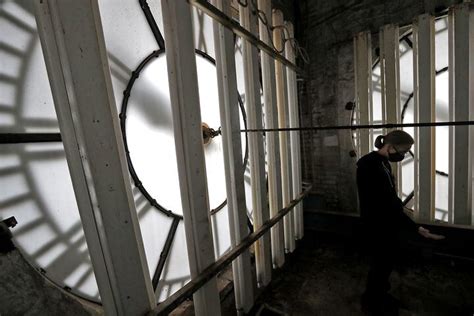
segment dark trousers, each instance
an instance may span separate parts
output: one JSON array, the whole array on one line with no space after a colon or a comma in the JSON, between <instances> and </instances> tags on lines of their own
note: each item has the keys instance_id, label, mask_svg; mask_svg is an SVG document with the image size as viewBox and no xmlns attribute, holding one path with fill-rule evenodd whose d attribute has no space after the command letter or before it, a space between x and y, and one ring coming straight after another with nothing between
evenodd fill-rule
<instances>
[{"instance_id":1,"label":"dark trousers","mask_svg":"<svg viewBox=\"0 0 474 316\"><path fill-rule=\"evenodd\" d=\"M389 277L394 267L394 265L399 249L398 243L394 240L380 240L376 242L372 242L370 249L371 257L370 267L367 279L365 295L370 303L377 304L383 304L383 301L390 289Z\"/></svg>"}]
</instances>

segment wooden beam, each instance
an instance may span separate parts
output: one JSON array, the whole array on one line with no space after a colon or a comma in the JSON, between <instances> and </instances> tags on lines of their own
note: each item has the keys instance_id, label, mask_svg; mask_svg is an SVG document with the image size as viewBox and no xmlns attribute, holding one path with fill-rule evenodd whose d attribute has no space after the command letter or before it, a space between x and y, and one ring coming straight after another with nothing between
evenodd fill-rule
<instances>
[{"instance_id":1,"label":"wooden beam","mask_svg":"<svg viewBox=\"0 0 474 316\"><path fill-rule=\"evenodd\" d=\"M266 133L266 144L268 177L269 201L270 213L271 217L275 216L282 205L282 192L280 166L280 154L277 149L279 142L279 137L278 133ZM261 52L261 61L264 103L265 128L278 128L278 119L276 95L275 68L275 64L272 56L265 52ZM285 259L284 252L284 238L283 223L279 223L272 228L271 233L272 251L273 265L280 268L284 263ZM259 19L259 35L261 40L268 45L271 44L272 39L267 26ZM267 17L269 24L272 15L271 0L258 0L258 9L262 11Z\"/></svg>"},{"instance_id":2,"label":"wooden beam","mask_svg":"<svg viewBox=\"0 0 474 316\"><path fill-rule=\"evenodd\" d=\"M272 227L281 221L284 216L303 200L303 198L311 191L311 186L305 188L301 194L287 206L279 211L274 217L264 222L260 228L256 230L248 236L239 244L221 257L198 276L194 278L183 287L172 295L165 301L160 304L152 311L148 314L149 316L160 315L168 315L193 293L203 286L207 282L221 271L238 256L247 249L266 233Z\"/></svg>"},{"instance_id":3,"label":"wooden beam","mask_svg":"<svg viewBox=\"0 0 474 316\"><path fill-rule=\"evenodd\" d=\"M143 315L154 307L155 301L131 188L124 149L113 91L99 9L97 1L49 0L36 0L35 4L37 24L66 155L83 227L103 306L106 314L115 315Z\"/></svg>"},{"instance_id":4,"label":"wooden beam","mask_svg":"<svg viewBox=\"0 0 474 316\"><path fill-rule=\"evenodd\" d=\"M242 241L249 233L247 222L247 211L244 186L244 168L242 158L242 149L240 127L240 110L238 104L238 96L234 47L234 37L233 32L214 20L214 33L215 53L221 122L227 197L231 245L234 247ZM232 264L233 272L234 291L236 308L238 315L248 313L254 304L252 273L250 259L250 252L247 250L234 260ZM227 15L231 16L231 8L228 0L212 0L212 4Z\"/></svg>"},{"instance_id":5,"label":"wooden beam","mask_svg":"<svg viewBox=\"0 0 474 316\"><path fill-rule=\"evenodd\" d=\"M291 199L293 199L301 193L302 189L301 166L300 131L291 131L290 134L291 161L292 171L292 191ZM299 128L299 111L296 72L291 69L287 69L288 100L289 114L289 128ZM303 210L301 204L298 204L293 212L294 216L294 223L295 239L302 239L304 235ZM286 41L285 55L287 59L294 63L295 63L295 50L291 40ZM290 39L294 37L294 29L291 22L286 22L285 24L288 30Z\"/></svg>"},{"instance_id":6,"label":"wooden beam","mask_svg":"<svg viewBox=\"0 0 474 316\"><path fill-rule=\"evenodd\" d=\"M278 116L278 128L285 128L289 127L288 122L288 114L286 74L284 65L275 60L276 91ZM283 205L288 204L291 199L291 177L290 173L291 169L290 165L291 161L289 155L289 144L288 133L283 131L279 133L279 148L281 160L281 173L282 201ZM284 42L284 24L283 13L279 10L274 10L272 14L273 28L273 40L275 47L278 51L282 51L285 47ZM295 248L294 227L294 223L293 212L290 212L284 219L285 252L293 252Z\"/></svg>"},{"instance_id":7,"label":"wooden beam","mask_svg":"<svg viewBox=\"0 0 474 316\"><path fill-rule=\"evenodd\" d=\"M434 17L428 14L422 14L413 22L413 42L414 96L415 122L435 122L435 63L434 40ZM415 215L418 220L427 222L434 219L435 205L435 128L431 127L426 127L422 128L415 128L415 177Z\"/></svg>"},{"instance_id":8,"label":"wooden beam","mask_svg":"<svg viewBox=\"0 0 474 316\"><path fill-rule=\"evenodd\" d=\"M259 229L265 221L270 218L268 203L266 184L265 163L265 151L262 133L249 133L248 136L250 179L252 192L252 198L253 220L254 229ZM248 128L261 129L263 125L261 91L258 55L258 49L246 40L242 38L243 52L243 59L245 90L245 102ZM270 233L267 233L255 243L255 254L257 281L258 287L268 285L271 280L272 268ZM251 13L249 6L244 7L240 5L240 22L243 27L253 34L258 34L257 16Z\"/></svg>"},{"instance_id":9,"label":"wooden beam","mask_svg":"<svg viewBox=\"0 0 474 316\"><path fill-rule=\"evenodd\" d=\"M358 109L358 124L364 125L372 123L372 65L371 42L371 37L369 32L360 32L354 38L354 59L355 81L355 96ZM368 153L372 149L373 143L370 139L370 134L368 130L358 130L358 152L360 157Z\"/></svg>"},{"instance_id":10,"label":"wooden beam","mask_svg":"<svg viewBox=\"0 0 474 316\"><path fill-rule=\"evenodd\" d=\"M169 83L178 170L189 263L192 278L196 277L208 266L215 263L214 248L209 213L209 203L203 143L201 125L201 118L192 23L191 8L187 0L161 0ZM216 279L214 277L194 294L194 306L196 315L220 315L221 311Z\"/></svg>"},{"instance_id":11,"label":"wooden beam","mask_svg":"<svg viewBox=\"0 0 474 316\"><path fill-rule=\"evenodd\" d=\"M449 52L450 98L449 102L450 114L450 120L473 119L474 115L474 28L473 5L468 3L464 3L451 8L449 12ZM473 190L474 184L473 164L474 156L474 128L470 126L451 126L450 131L450 140L449 203L448 211L450 223L469 225L474 224Z\"/></svg>"},{"instance_id":12,"label":"wooden beam","mask_svg":"<svg viewBox=\"0 0 474 316\"><path fill-rule=\"evenodd\" d=\"M379 32L380 54L381 84L382 110L383 123L401 123L400 90L399 56L399 27L396 25L390 24L382 27ZM398 191L400 196L402 192L402 175L400 163L392 163L393 174L397 176ZM385 132L389 132L392 130L387 130Z\"/></svg>"}]
</instances>

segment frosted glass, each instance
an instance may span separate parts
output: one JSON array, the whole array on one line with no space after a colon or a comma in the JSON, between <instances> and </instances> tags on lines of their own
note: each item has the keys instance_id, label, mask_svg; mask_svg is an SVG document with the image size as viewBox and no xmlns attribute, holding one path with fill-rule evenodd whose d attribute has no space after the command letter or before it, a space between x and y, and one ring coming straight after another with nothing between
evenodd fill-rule
<instances>
[{"instance_id":1,"label":"frosted glass","mask_svg":"<svg viewBox=\"0 0 474 316\"><path fill-rule=\"evenodd\" d=\"M182 214L174 139L167 73L166 60L164 56L156 59L144 69L135 83L129 102L127 113L127 140L131 158L138 176L149 193L163 206L178 214ZM208 61L198 56L197 62L201 107L201 118L208 126L217 130L220 126L220 120L215 67ZM211 209L218 206L226 199L224 170L222 148L222 138L219 136L212 139L205 147L206 168Z\"/></svg>"},{"instance_id":2,"label":"frosted glass","mask_svg":"<svg viewBox=\"0 0 474 316\"><path fill-rule=\"evenodd\" d=\"M403 123L410 123L414 122L413 104L414 105L413 97L409 97L413 92L413 50L407 45L405 41L400 40L400 93L401 91L400 105L403 109L404 104L408 101L404 116ZM449 121L449 71L445 71L437 75L435 79L436 102L435 106L436 114L436 121ZM436 20L435 25L435 60L436 70L439 71L448 66L448 42L447 17L443 17ZM449 144L449 127L436 127L436 170L441 172L448 173L449 165L449 151L446 150ZM436 180L436 188L435 203L436 207L435 218L440 220L447 221L448 185L448 177L437 173ZM414 165L411 157L405 160L402 164L402 197L406 197L413 191L414 185ZM381 117L380 71L380 66L377 62L373 70L373 110L375 124ZM404 128L403 130L414 136L414 128ZM373 130L374 139L381 132ZM411 150L415 151L416 143ZM411 34L407 38L412 39Z\"/></svg>"},{"instance_id":3,"label":"frosted glass","mask_svg":"<svg viewBox=\"0 0 474 316\"><path fill-rule=\"evenodd\" d=\"M184 230L184 224L182 221L178 226L170 254L164 268L162 277L165 279L159 281L156 293L158 293L158 300L162 301L164 300L182 287L190 280L190 274L187 255L186 251L181 251L186 249L186 240Z\"/></svg>"},{"instance_id":4,"label":"frosted glass","mask_svg":"<svg viewBox=\"0 0 474 316\"><path fill-rule=\"evenodd\" d=\"M15 242L32 266L42 269L45 277L62 287L69 287L72 293L94 301L100 301L99 295L87 248L62 143L43 143L39 144L0 145L0 218L15 216L20 223L12 230ZM48 78L34 18L33 2L29 1L5 1L0 4L0 41L5 49L0 49L0 74L9 80L0 81L0 132L16 133L27 132L59 132L58 125ZM161 204L177 213L182 213L178 182L165 59L164 55L149 64L135 84L130 101L127 122L127 133L133 162L146 187ZM99 4L107 50L116 106L120 110L124 92L133 70L158 46L137 1L117 0L100 0ZM162 250L171 225L171 218L167 217L151 206L138 189L133 187L133 193L137 209L150 277L154 274ZM160 301L182 287L189 279L188 257L182 221L180 221L156 294ZM199 83L203 121L216 130L220 125L215 66L202 57L197 57ZM211 208L215 208L226 199L221 137L217 136L205 149ZM196 47L213 57L214 51L211 19L201 13L194 15ZM212 218L217 257L230 249L228 210L226 206ZM150 0L149 5L161 30L162 28L160 2ZM242 134L243 153L245 148L245 135ZM247 193L247 206L252 197ZM13 24L8 17L20 21ZM243 66L238 62L237 68L241 70Z\"/></svg>"},{"instance_id":5,"label":"frosted glass","mask_svg":"<svg viewBox=\"0 0 474 316\"><path fill-rule=\"evenodd\" d=\"M0 131L7 132L57 132L58 128L49 85L33 13L33 3L28 1L17 2L7 1L0 4L0 9L3 13L0 17L0 41L5 48L0 51L0 74L7 76L8 80L0 80L0 108L6 110L0 112ZM14 23L11 19L19 21Z\"/></svg>"}]
</instances>

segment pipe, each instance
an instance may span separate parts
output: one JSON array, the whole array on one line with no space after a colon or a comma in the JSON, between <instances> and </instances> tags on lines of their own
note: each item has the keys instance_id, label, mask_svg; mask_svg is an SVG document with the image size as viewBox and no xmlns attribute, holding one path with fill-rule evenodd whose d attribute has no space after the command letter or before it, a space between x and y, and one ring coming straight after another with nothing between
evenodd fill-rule
<instances>
[{"instance_id":1,"label":"pipe","mask_svg":"<svg viewBox=\"0 0 474 316\"><path fill-rule=\"evenodd\" d=\"M289 203L286 207L282 209L271 219L267 221L257 230L243 239L241 243L236 246L232 250L202 271L203 272L193 279L182 288L169 297L168 299L161 303L148 314L149 316L160 315L167 315L215 276L255 242L276 224L298 204L311 190L312 186L310 185L294 200Z\"/></svg>"}]
</instances>

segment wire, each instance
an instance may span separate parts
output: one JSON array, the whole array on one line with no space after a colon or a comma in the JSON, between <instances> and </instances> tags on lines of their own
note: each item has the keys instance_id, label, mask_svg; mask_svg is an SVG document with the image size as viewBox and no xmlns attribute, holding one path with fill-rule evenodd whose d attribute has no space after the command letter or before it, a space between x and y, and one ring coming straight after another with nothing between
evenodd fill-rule
<instances>
[{"instance_id":1,"label":"wire","mask_svg":"<svg viewBox=\"0 0 474 316\"><path fill-rule=\"evenodd\" d=\"M451 126L470 126L474 125L474 121L449 121L447 122L434 122L412 123L390 124L392 123L384 124L360 125L320 126L301 127L295 128L279 128L257 129L242 129L241 132L276 132L289 131L287 132L296 131L307 131L330 130L345 130L368 129L382 129L386 128L388 129L408 127L428 127Z\"/></svg>"},{"instance_id":2,"label":"wire","mask_svg":"<svg viewBox=\"0 0 474 316\"><path fill-rule=\"evenodd\" d=\"M281 55L285 50L285 44L288 40L295 51L296 57L300 57L302 61L306 64L310 64L310 59L308 54L305 48L301 47L296 39L290 35L288 28L284 25L271 26L268 18L264 12L258 8L258 6L255 2L255 0L250 0L251 9L252 14L256 15L258 20L264 25L269 37L269 41L273 49ZM275 44L273 40L273 30L279 28L283 29L282 33L283 41L282 50L277 49ZM249 0L237 0L240 6L247 7L249 4Z\"/></svg>"}]
</instances>

